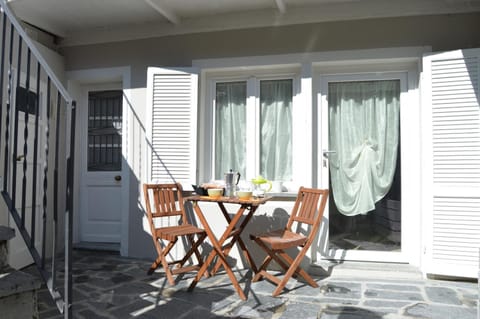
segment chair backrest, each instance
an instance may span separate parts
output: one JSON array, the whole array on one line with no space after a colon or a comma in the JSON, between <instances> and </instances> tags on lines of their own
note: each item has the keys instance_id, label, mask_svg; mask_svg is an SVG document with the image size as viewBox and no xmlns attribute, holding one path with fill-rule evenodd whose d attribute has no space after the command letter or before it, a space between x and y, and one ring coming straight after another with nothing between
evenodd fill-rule
<instances>
[{"instance_id":1,"label":"chair backrest","mask_svg":"<svg viewBox=\"0 0 480 319\"><path fill-rule=\"evenodd\" d=\"M158 218L165 217L180 216L182 223L186 222L186 218L182 193L182 186L178 183L174 183L170 184L144 184L143 187L147 216L152 226L153 224L153 219Z\"/></svg>"},{"instance_id":2,"label":"chair backrest","mask_svg":"<svg viewBox=\"0 0 480 319\"><path fill-rule=\"evenodd\" d=\"M319 227L323 216L329 192L328 189L318 189L301 187L298 192L297 198L293 208L287 225L287 229L292 230L292 225L296 222L306 224L312 226L310 234L315 234Z\"/></svg>"}]
</instances>

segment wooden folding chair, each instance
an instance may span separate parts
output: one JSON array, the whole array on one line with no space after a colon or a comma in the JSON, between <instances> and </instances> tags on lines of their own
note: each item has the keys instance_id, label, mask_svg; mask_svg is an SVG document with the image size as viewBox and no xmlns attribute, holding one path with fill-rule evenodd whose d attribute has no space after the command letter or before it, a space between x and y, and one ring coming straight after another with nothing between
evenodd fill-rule
<instances>
[{"instance_id":1,"label":"wooden folding chair","mask_svg":"<svg viewBox=\"0 0 480 319\"><path fill-rule=\"evenodd\" d=\"M268 255L264 260L253 279L255 281L265 278L275 283L277 286L272 295L277 296L279 295L292 275L299 275L305 279L308 284L315 288L318 287L317 283L299 266L307 251L313 242L319 229L328 197L328 190L306 188L302 187L299 190L296 201L285 229L276 230L260 235L251 235L250 238L256 242ZM285 270L285 275L282 280L267 272L267 267L273 259ZM285 252L287 248L296 248L301 247L294 259ZM295 224L297 231L291 229ZM308 228L304 235L305 230L305 226Z\"/></svg>"},{"instance_id":2,"label":"wooden folding chair","mask_svg":"<svg viewBox=\"0 0 480 319\"><path fill-rule=\"evenodd\" d=\"M203 242L206 237L206 231L188 223L185 212L181 184L144 184L143 187L148 220L150 224L152 237L158 256L147 273L151 275L159 265L163 266L169 283L175 286L174 275L200 269L203 262L198 247ZM168 262L167 257L169 253L177 242L180 237L186 237L190 244L190 248L186 253L183 259L175 260ZM179 217L178 224L171 226L158 226L163 218L166 225L169 217ZM183 266L194 253L198 261L197 265ZM197 240L194 239L196 234Z\"/></svg>"}]
</instances>

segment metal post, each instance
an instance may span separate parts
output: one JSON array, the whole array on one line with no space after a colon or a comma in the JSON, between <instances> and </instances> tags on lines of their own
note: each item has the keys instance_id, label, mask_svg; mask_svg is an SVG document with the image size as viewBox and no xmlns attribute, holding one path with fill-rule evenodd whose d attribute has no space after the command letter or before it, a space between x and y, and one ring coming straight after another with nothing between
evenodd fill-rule
<instances>
[{"instance_id":1,"label":"metal post","mask_svg":"<svg viewBox=\"0 0 480 319\"><path fill-rule=\"evenodd\" d=\"M73 198L74 194L73 190L74 180L74 168L75 134L76 108L76 103L74 100L71 105L70 142L70 146L69 157L67 163L67 191L66 195L67 201L65 219L65 308L64 319L72 318L72 255L71 257L72 249L73 212Z\"/></svg>"}]
</instances>

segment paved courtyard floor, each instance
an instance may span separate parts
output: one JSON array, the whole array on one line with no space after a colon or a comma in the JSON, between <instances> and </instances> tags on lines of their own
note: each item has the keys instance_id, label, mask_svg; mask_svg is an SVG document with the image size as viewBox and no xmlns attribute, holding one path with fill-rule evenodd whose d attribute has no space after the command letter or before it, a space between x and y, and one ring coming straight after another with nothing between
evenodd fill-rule
<instances>
[{"instance_id":1,"label":"paved courtyard floor","mask_svg":"<svg viewBox=\"0 0 480 319\"><path fill-rule=\"evenodd\" d=\"M75 250L73 264L74 289L73 317L81 319L114 318L171 318L175 319L204 318L264 318L361 319L425 318L438 319L477 319L478 286L476 282L423 279L420 273L407 265L381 264L342 264L311 269L320 288L313 288L294 279L290 280L286 290L278 297L271 296L274 286L268 281L251 283L252 273L247 270L236 270L236 275L249 300L243 302L237 295L226 274L222 273L212 277L202 279L192 293L186 290L192 279L192 275L186 275L173 287L169 285L162 271L147 276L151 261L119 257L117 253L101 251ZM47 290L43 288L38 294L39 319L63 318L56 309Z\"/></svg>"}]
</instances>

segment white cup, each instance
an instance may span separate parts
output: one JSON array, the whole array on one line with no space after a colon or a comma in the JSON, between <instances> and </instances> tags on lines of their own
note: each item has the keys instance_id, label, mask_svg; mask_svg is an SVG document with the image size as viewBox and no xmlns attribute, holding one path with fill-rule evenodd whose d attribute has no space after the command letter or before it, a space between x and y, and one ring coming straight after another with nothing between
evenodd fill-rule
<instances>
[{"instance_id":1,"label":"white cup","mask_svg":"<svg viewBox=\"0 0 480 319\"><path fill-rule=\"evenodd\" d=\"M273 181L272 183L272 187L271 192L275 193L279 193L283 191L283 186L281 181Z\"/></svg>"}]
</instances>

